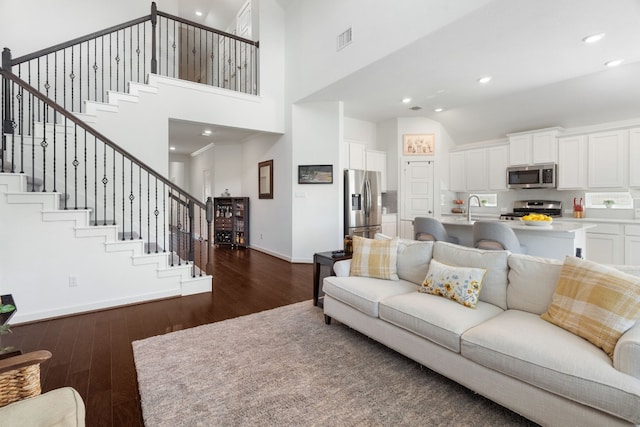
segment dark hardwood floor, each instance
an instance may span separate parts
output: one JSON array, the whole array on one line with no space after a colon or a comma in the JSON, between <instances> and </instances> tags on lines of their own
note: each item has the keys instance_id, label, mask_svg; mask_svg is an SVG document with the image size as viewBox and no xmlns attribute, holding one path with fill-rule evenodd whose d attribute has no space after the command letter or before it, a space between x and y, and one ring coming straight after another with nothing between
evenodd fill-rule
<instances>
[{"instance_id":1,"label":"dark hardwood floor","mask_svg":"<svg viewBox=\"0 0 640 427\"><path fill-rule=\"evenodd\" d=\"M44 392L64 386L72 386L82 395L86 406L88 426L143 426L131 343L136 340L269 309L312 299L313 268L311 264L293 264L251 249L237 250L219 248L214 251L213 293L169 299L62 318L13 327L13 334L3 337L3 344L12 345L25 352L41 349L51 350L53 357L41 366L41 380Z\"/></svg>"}]
</instances>

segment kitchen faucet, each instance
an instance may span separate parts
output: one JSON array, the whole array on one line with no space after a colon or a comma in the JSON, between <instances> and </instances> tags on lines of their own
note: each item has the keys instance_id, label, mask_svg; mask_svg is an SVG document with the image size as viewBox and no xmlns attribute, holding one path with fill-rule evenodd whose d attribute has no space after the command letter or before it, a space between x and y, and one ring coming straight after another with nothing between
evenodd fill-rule
<instances>
[{"instance_id":1,"label":"kitchen faucet","mask_svg":"<svg viewBox=\"0 0 640 427\"><path fill-rule=\"evenodd\" d=\"M479 207L481 204L479 197L476 195L470 195L467 202L468 206L467 215L467 221L470 222L471 222L471 199L475 198L477 200Z\"/></svg>"}]
</instances>

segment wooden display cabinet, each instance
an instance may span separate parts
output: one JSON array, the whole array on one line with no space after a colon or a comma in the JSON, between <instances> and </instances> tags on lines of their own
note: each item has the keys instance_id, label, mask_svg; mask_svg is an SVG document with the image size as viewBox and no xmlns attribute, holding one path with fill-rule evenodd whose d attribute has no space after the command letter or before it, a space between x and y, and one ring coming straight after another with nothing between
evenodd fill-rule
<instances>
[{"instance_id":1,"label":"wooden display cabinet","mask_svg":"<svg viewBox=\"0 0 640 427\"><path fill-rule=\"evenodd\" d=\"M229 245L233 247L249 247L249 197L216 197L214 200L214 244L219 245Z\"/></svg>"}]
</instances>

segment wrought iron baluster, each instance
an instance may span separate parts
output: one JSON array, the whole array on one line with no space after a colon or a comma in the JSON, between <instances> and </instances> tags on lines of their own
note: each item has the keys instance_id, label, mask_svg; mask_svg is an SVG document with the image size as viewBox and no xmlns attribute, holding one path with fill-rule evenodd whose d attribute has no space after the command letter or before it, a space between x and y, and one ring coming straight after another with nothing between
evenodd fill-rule
<instances>
[{"instance_id":1,"label":"wrought iron baluster","mask_svg":"<svg viewBox=\"0 0 640 427\"><path fill-rule=\"evenodd\" d=\"M97 103L98 99L98 80L97 73L99 68L97 64L97 60L98 56L97 51L97 39L94 39L94 63L93 67L94 73L94 99Z\"/></svg>"},{"instance_id":2,"label":"wrought iron baluster","mask_svg":"<svg viewBox=\"0 0 640 427\"><path fill-rule=\"evenodd\" d=\"M40 144L42 148L43 161L43 177L42 192L46 192L46 149L48 144L46 139L47 135L46 128L47 124L46 120L42 121L42 126L43 138ZM46 117L48 108L47 109L47 104L43 102L43 116ZM35 139L34 141L34 150L35 148Z\"/></svg>"},{"instance_id":3,"label":"wrought iron baluster","mask_svg":"<svg viewBox=\"0 0 640 427\"><path fill-rule=\"evenodd\" d=\"M65 128L64 137L64 157L63 161L64 167L64 194L68 196L68 168L67 164L68 156L68 120L65 115L64 122L64 130ZM69 198L65 197L64 202L64 209L67 210L68 208L68 199Z\"/></svg>"},{"instance_id":4,"label":"wrought iron baluster","mask_svg":"<svg viewBox=\"0 0 640 427\"><path fill-rule=\"evenodd\" d=\"M87 132L88 131L84 130L84 203L84 209L88 209L88 186L87 188L88 183L87 168L88 170L87 153Z\"/></svg>"},{"instance_id":5,"label":"wrought iron baluster","mask_svg":"<svg viewBox=\"0 0 640 427\"><path fill-rule=\"evenodd\" d=\"M115 59L116 63L116 91L119 91L119 65L120 61L119 50L119 31L117 31L116 34L116 55Z\"/></svg>"},{"instance_id":6,"label":"wrought iron baluster","mask_svg":"<svg viewBox=\"0 0 640 427\"><path fill-rule=\"evenodd\" d=\"M136 74L137 78L136 81L141 81L140 74L140 52L141 54L140 45L140 26L138 25L136 26L137 46L136 50L137 58L137 70Z\"/></svg>"},{"instance_id":7,"label":"wrought iron baluster","mask_svg":"<svg viewBox=\"0 0 640 427\"><path fill-rule=\"evenodd\" d=\"M176 52L175 53L176 45L176 23L174 20L173 25L173 44L172 42L173 53L172 58L173 56L173 77L177 77L177 73ZM168 47L167 49L167 62L168 60ZM168 34L167 37L168 39Z\"/></svg>"},{"instance_id":8,"label":"wrought iron baluster","mask_svg":"<svg viewBox=\"0 0 640 427\"><path fill-rule=\"evenodd\" d=\"M98 195L97 191L98 185L98 151L97 138L94 134L94 225L98 226Z\"/></svg>"},{"instance_id":9,"label":"wrought iron baluster","mask_svg":"<svg viewBox=\"0 0 640 427\"><path fill-rule=\"evenodd\" d=\"M41 92L40 83L40 58L38 57L36 61L37 73L37 87L39 92ZM38 112L38 121L41 121L39 108L37 108ZM36 109L36 107L34 104L34 109ZM34 98L34 102L35 104L35 100Z\"/></svg>"},{"instance_id":10,"label":"wrought iron baluster","mask_svg":"<svg viewBox=\"0 0 640 427\"><path fill-rule=\"evenodd\" d=\"M101 102L104 102L105 89L104 85L105 81L105 77L104 72L105 72L104 59L105 52L104 51L104 36L100 38L101 40L101 72L102 76L101 77Z\"/></svg>"},{"instance_id":11,"label":"wrought iron baluster","mask_svg":"<svg viewBox=\"0 0 640 427\"><path fill-rule=\"evenodd\" d=\"M169 192L170 190L169 204L170 208L169 209L170 220L168 230L170 234L169 238L169 242L171 258L171 266L174 267L174 245L173 243L174 239L173 237L174 233L173 228L174 230L173 215L173 207L172 207L175 202L173 198L173 189L171 186Z\"/></svg>"},{"instance_id":12,"label":"wrought iron baluster","mask_svg":"<svg viewBox=\"0 0 640 427\"><path fill-rule=\"evenodd\" d=\"M82 100L83 102L82 93L82 44L79 44L78 47L79 52L78 53L79 57L78 60L79 71L78 69L78 91L79 89L78 98L78 112L82 112Z\"/></svg>"},{"instance_id":13,"label":"wrought iron baluster","mask_svg":"<svg viewBox=\"0 0 640 427\"><path fill-rule=\"evenodd\" d=\"M31 133L31 172L32 180L31 191L35 193L35 132L35 114L36 108L39 112L39 109L36 105L36 100L34 95L30 94L30 99L33 98L33 108L31 118L31 127L30 125Z\"/></svg>"},{"instance_id":14,"label":"wrought iron baluster","mask_svg":"<svg viewBox=\"0 0 640 427\"><path fill-rule=\"evenodd\" d=\"M133 230L134 204L134 200L135 198L133 190L133 161L130 161L130 193L129 197L130 203L130 229L131 231L130 236L130 240L133 240ZM124 155L123 158L124 160ZM124 181L124 176L123 179Z\"/></svg>"},{"instance_id":15,"label":"wrought iron baluster","mask_svg":"<svg viewBox=\"0 0 640 427\"><path fill-rule=\"evenodd\" d=\"M155 253L158 253L158 217L160 212L158 210L158 180L156 176L155 183L155 206L154 210L155 222ZM166 217L163 216L164 221L163 222L163 230L165 230L164 234L166 234L166 221ZM164 184L162 184L163 188L162 190L164 195L166 188ZM163 252L166 252L166 245L163 244Z\"/></svg>"},{"instance_id":16,"label":"wrought iron baluster","mask_svg":"<svg viewBox=\"0 0 640 427\"><path fill-rule=\"evenodd\" d=\"M112 176L113 198L113 225L116 225L117 221L116 220L116 182L117 184L116 177L116 152L114 148L113 150L112 169Z\"/></svg>"},{"instance_id":17,"label":"wrought iron baluster","mask_svg":"<svg viewBox=\"0 0 640 427\"><path fill-rule=\"evenodd\" d=\"M151 174L147 171L147 240L149 244L147 248L147 252L149 255L150 251L151 236L150 231L150 218L151 204L150 197L150 178ZM157 178L156 180L156 188L157 186ZM156 253L157 251L157 246L156 248Z\"/></svg>"},{"instance_id":18,"label":"wrought iron baluster","mask_svg":"<svg viewBox=\"0 0 640 427\"><path fill-rule=\"evenodd\" d=\"M166 188L166 184L163 183L163 189L162 193L163 197L163 211L162 209L163 215L163 252L167 253L166 252L167 244L166 246L167 228L167 223L166 200L166 194L167 196ZM158 234L156 229L156 247L158 242ZM156 192L156 217L157 215L157 194Z\"/></svg>"},{"instance_id":19,"label":"wrought iron baluster","mask_svg":"<svg viewBox=\"0 0 640 427\"><path fill-rule=\"evenodd\" d=\"M74 159L72 163L74 167L74 210L78 210L78 184L77 180L78 176L78 167L79 163L77 155L77 125L78 124L74 123Z\"/></svg>"},{"instance_id":20,"label":"wrought iron baluster","mask_svg":"<svg viewBox=\"0 0 640 427\"><path fill-rule=\"evenodd\" d=\"M74 70L74 48L72 45L71 50L71 72L69 76L70 80L71 80L70 85L71 83L71 110L75 109L74 108L74 81L75 77Z\"/></svg>"},{"instance_id":21,"label":"wrought iron baluster","mask_svg":"<svg viewBox=\"0 0 640 427\"><path fill-rule=\"evenodd\" d=\"M125 240L126 225L125 206L125 158L126 157L122 156L122 240Z\"/></svg>"},{"instance_id":22,"label":"wrought iron baluster","mask_svg":"<svg viewBox=\"0 0 640 427\"><path fill-rule=\"evenodd\" d=\"M104 144L103 159L103 177L102 181L103 185L103 206L104 210L103 225L106 226L107 224L107 186L108 182L107 173L107 146L108 145ZM115 214L114 216L114 223L115 221ZM115 195L115 188L114 193Z\"/></svg>"},{"instance_id":23,"label":"wrought iron baluster","mask_svg":"<svg viewBox=\"0 0 640 427\"><path fill-rule=\"evenodd\" d=\"M139 174L138 173L139 189L138 200L139 210L139 239L142 239L142 185L141 168L138 164L138 168Z\"/></svg>"}]
</instances>

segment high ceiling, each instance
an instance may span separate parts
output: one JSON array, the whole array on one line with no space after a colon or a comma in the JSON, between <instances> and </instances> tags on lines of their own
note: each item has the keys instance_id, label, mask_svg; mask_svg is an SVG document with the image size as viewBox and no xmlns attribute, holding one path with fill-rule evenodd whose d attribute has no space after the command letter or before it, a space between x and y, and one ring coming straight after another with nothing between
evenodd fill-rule
<instances>
[{"instance_id":1,"label":"high ceiling","mask_svg":"<svg viewBox=\"0 0 640 427\"><path fill-rule=\"evenodd\" d=\"M640 0L494 0L421 39L321 90L305 100L312 101L344 101L345 116L368 121L377 122L397 117L429 117L441 123L457 144L502 138L508 133L554 126L577 127L640 117ZM187 17L188 9L207 6L209 11L201 19L213 19L212 9L231 20L245 0L188 0L181 3L181 15ZM594 33L607 33L599 43L586 44L581 39ZM603 63L618 58L625 59L621 66L609 69ZM490 83L481 86L477 80L486 75L493 77ZM400 99L407 96L413 98L409 104L401 104ZM294 0L277 0L285 8ZM249 135L240 132L237 138L244 139ZM409 107L422 107L415 112Z\"/></svg>"},{"instance_id":2,"label":"high ceiling","mask_svg":"<svg viewBox=\"0 0 640 427\"><path fill-rule=\"evenodd\" d=\"M342 100L346 116L374 122L401 116L429 117L441 123L457 144L501 138L507 133L553 126L573 127L640 117L640 0L495 0L420 40L335 83L311 96L309 101ZM599 43L587 44L582 41L584 37L596 33L607 33ZM623 65L609 69L603 63L618 58L624 59ZM493 77L489 84L479 85L477 79L486 75ZM399 101L406 96L413 98L410 104L403 104ZM408 108L417 106L423 109L414 112ZM443 112L435 113L435 108L442 108Z\"/></svg>"}]
</instances>

